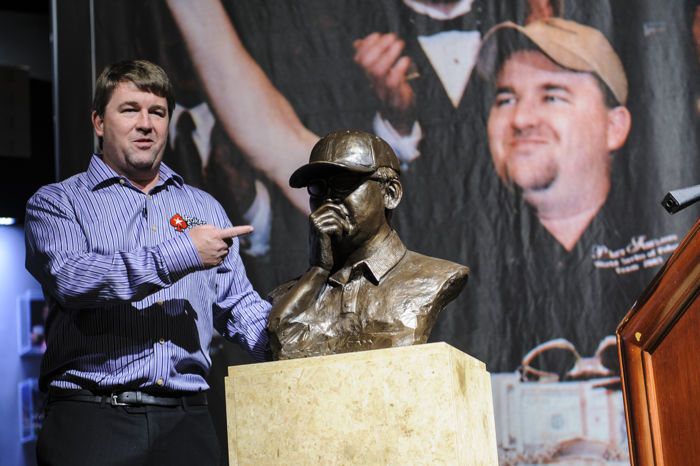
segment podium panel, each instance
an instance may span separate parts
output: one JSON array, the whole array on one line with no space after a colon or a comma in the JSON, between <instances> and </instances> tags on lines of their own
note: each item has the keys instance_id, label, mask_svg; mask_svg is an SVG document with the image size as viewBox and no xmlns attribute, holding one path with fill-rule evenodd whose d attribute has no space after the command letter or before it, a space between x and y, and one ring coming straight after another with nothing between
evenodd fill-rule
<instances>
[{"instance_id":1,"label":"podium panel","mask_svg":"<svg viewBox=\"0 0 700 466\"><path fill-rule=\"evenodd\" d=\"M483 363L444 343L420 345L231 367L225 382L230 465L342 465L498 465L490 379Z\"/></svg>"},{"instance_id":2,"label":"podium panel","mask_svg":"<svg viewBox=\"0 0 700 466\"><path fill-rule=\"evenodd\" d=\"M700 353L693 348L700 331L700 225L698 221L618 327L617 332L631 461L634 466L651 465L696 465L700 456L700 371Z\"/></svg>"}]
</instances>

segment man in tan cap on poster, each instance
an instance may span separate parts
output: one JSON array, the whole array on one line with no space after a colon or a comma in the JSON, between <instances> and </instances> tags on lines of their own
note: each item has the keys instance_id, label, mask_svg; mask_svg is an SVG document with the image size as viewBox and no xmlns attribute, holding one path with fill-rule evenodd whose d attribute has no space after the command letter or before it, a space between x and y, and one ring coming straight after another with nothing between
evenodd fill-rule
<instances>
[{"instance_id":1,"label":"man in tan cap on poster","mask_svg":"<svg viewBox=\"0 0 700 466\"><path fill-rule=\"evenodd\" d=\"M631 126L631 115L625 106L627 98L627 80L621 61L610 44L599 30L557 17L533 22L524 27L508 22L496 26L486 35L480 52L478 68L482 75L495 80L495 97L488 116L488 140L494 166L501 180L521 193L525 201L533 207L540 222L567 251L571 250L605 202L610 190L611 155L624 144Z\"/></svg>"},{"instance_id":2,"label":"man in tan cap on poster","mask_svg":"<svg viewBox=\"0 0 700 466\"><path fill-rule=\"evenodd\" d=\"M312 212L310 216L310 267L300 278L279 287L272 294L273 307L268 326L274 358L285 359L425 343L440 311L457 296L467 282L468 268L462 265L408 251L390 224L391 213L399 205L403 192L399 176L399 161L390 146L381 138L365 132L351 130L331 133L320 140L312 150L309 162L292 173L289 183L294 188L307 187Z\"/></svg>"}]
</instances>

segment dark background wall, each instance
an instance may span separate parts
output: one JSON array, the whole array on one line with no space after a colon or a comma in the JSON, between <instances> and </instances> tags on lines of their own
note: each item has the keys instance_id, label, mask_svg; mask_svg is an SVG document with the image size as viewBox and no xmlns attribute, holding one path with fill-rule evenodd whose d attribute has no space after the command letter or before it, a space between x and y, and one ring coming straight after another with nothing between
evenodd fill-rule
<instances>
[{"instance_id":1,"label":"dark background wall","mask_svg":"<svg viewBox=\"0 0 700 466\"><path fill-rule=\"evenodd\" d=\"M26 294L41 295L39 284L24 270L23 210L27 199L40 186L54 180L55 167L54 163L51 46L51 27L50 4L48 0L34 1L4 1L0 7L0 68L10 72L19 68L19 75L24 75L24 82L18 85L26 90L29 106L25 102L26 128L8 129L8 125L18 123L2 120L4 131L0 132L3 137L19 137L19 131L28 131L29 151L23 157L9 156L0 150L0 217L9 216L17 218L18 224L14 226L0 226L0 300L2 311L0 322L0 431L0 466L35 465L34 441L20 443L20 401L18 385L21 381L38 376L40 358L36 355L19 356L19 324L20 298ZM11 107L18 99L7 86L1 86L0 99L3 104L3 117L22 114ZM0 140L0 147L6 147Z\"/></svg>"},{"instance_id":2,"label":"dark background wall","mask_svg":"<svg viewBox=\"0 0 700 466\"><path fill-rule=\"evenodd\" d=\"M29 153L22 157L10 157L0 149L0 216L12 216L18 218L21 224L26 199L40 186L52 181L55 176L53 133L53 111L51 82L52 78L51 55L51 22L49 0L30 2L2 2L0 9L0 67L17 67L28 72L29 103L28 126L30 146ZM0 98L6 103L22 102L7 95L12 90L4 86L0 91ZM5 108L2 114L13 114L20 113L20 109ZM1 132L7 137L17 136L9 132ZM0 123L7 126L7 120ZM0 140L0 148L5 145Z\"/></svg>"}]
</instances>

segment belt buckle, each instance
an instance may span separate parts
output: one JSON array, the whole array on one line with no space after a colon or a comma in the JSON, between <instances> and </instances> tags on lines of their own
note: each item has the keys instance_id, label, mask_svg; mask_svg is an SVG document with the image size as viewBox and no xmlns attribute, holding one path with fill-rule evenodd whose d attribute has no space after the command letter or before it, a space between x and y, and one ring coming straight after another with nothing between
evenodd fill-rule
<instances>
[{"instance_id":1,"label":"belt buckle","mask_svg":"<svg viewBox=\"0 0 700 466\"><path fill-rule=\"evenodd\" d=\"M126 403L120 402L118 400L118 394L112 393L110 397L110 404L113 406L127 406L130 404Z\"/></svg>"}]
</instances>

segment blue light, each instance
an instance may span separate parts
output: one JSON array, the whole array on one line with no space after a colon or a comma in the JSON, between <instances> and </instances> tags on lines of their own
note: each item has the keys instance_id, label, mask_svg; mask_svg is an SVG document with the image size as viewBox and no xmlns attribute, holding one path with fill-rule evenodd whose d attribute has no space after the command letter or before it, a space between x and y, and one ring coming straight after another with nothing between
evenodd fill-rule
<instances>
[{"instance_id":1,"label":"blue light","mask_svg":"<svg viewBox=\"0 0 700 466\"><path fill-rule=\"evenodd\" d=\"M12 217L0 217L0 226L10 226L15 224L16 223L16 219Z\"/></svg>"}]
</instances>

